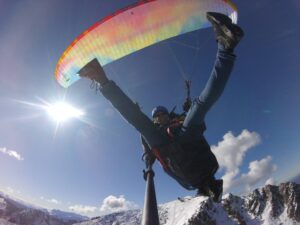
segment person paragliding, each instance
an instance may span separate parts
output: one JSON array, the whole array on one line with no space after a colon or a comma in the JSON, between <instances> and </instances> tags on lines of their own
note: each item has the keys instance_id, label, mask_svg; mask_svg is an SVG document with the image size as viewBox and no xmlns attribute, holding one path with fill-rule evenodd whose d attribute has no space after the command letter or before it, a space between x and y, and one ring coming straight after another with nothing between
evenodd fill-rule
<instances>
[{"instance_id":1,"label":"person paragliding","mask_svg":"<svg viewBox=\"0 0 300 225\"><path fill-rule=\"evenodd\" d=\"M185 117L181 122L176 122L171 118L168 109L163 106L158 106L153 109L152 114L152 119L148 118L132 100L118 87L114 81L108 79L103 69L96 58L91 61L79 71L79 76L91 79L97 83L103 96L109 100L112 104L128 122L140 132L144 149L152 158L151 164L156 159L160 162L165 172L173 178L186 189L191 190L197 190L197 195L203 195L212 197L214 201L220 201L223 189L223 180L216 180L214 176L219 166L217 160L203 134L205 130L204 118L207 112L220 97L230 76L236 57L233 52L236 46L242 38L244 34L243 30L224 14L212 12L206 14L208 20L212 25L218 45L217 55L213 69L204 89L199 96L193 100Z\"/></svg>"}]
</instances>

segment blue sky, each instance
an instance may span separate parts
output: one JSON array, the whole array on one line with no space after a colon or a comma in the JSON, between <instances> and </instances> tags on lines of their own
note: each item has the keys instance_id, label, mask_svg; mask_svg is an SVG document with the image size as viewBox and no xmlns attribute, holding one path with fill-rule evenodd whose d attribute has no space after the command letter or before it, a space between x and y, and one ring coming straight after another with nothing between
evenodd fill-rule
<instances>
[{"instance_id":1,"label":"blue sky","mask_svg":"<svg viewBox=\"0 0 300 225\"><path fill-rule=\"evenodd\" d=\"M139 134L129 125L120 116L102 96L89 88L90 82L86 80L81 80L66 90L59 86L54 77L54 71L57 61L64 50L80 33L103 17L134 2L130 0L91 1L67 0L38 1L34 0L15 1L1 0L0 5L0 125L0 190L40 206L78 212L86 215L93 216L119 209L142 207L143 203L145 183L142 176L141 147L139 141ZM239 10L239 23L247 34L236 50L237 60L232 76L222 97L206 116L206 123L208 128L205 134L220 162L221 168L217 174L225 180L225 190L240 194L266 183L280 183L300 173L299 159L300 101L300 87L299 41L300 37L299 18L300 3L296 0L284 1L247 1L238 0L234 1ZM133 100L138 102L148 116L155 105L164 105L171 109L175 104L179 110L185 97L184 76L192 80L192 96L200 93L210 72L216 53L213 31L209 28L181 36L145 49L104 67L109 77L114 80ZM57 130L56 124L45 111L35 106L45 101L52 104L62 99L85 111L85 122L74 119L60 125ZM156 162L155 169L155 179L158 202L163 203L182 196L195 194L185 190L163 172Z\"/></svg>"}]
</instances>

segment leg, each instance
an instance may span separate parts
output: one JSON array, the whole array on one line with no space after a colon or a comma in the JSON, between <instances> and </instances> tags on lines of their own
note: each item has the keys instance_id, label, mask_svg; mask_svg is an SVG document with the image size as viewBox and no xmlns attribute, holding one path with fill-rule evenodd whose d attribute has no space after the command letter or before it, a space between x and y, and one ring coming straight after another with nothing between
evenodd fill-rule
<instances>
[{"instance_id":1,"label":"leg","mask_svg":"<svg viewBox=\"0 0 300 225\"><path fill-rule=\"evenodd\" d=\"M216 102L223 92L223 91L231 73L235 59L234 55L223 50L222 46L220 44L219 46L216 61L210 76L205 87L200 96L196 98L193 102L191 107L187 114L187 116L183 124L184 129L188 129L191 125L196 126L200 125L204 122L204 118L206 114L213 104Z\"/></svg>"},{"instance_id":2,"label":"leg","mask_svg":"<svg viewBox=\"0 0 300 225\"><path fill-rule=\"evenodd\" d=\"M232 23L231 19L225 15L219 13L211 12L207 12L207 18L211 23L216 36L216 39L218 43L218 51L216 61L210 77L204 89L198 98L195 99L188 113L183 125L183 131L190 128L192 126L200 126L204 122L204 118L206 114L213 104L216 102L223 92L223 91L231 73L235 59L235 55L233 55L233 51L236 45L237 45L244 35L243 30L238 26Z\"/></svg>"}]
</instances>

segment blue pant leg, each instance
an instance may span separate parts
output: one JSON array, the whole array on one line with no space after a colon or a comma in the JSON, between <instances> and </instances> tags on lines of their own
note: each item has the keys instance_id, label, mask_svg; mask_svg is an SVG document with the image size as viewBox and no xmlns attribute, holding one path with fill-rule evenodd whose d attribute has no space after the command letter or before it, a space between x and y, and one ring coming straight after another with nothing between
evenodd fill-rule
<instances>
[{"instance_id":1,"label":"blue pant leg","mask_svg":"<svg viewBox=\"0 0 300 225\"><path fill-rule=\"evenodd\" d=\"M196 126L200 125L204 122L204 118L206 114L211 107L218 99L221 95L230 76L234 63L236 57L231 53L224 51L220 45L218 49L217 55L213 69L204 89L200 95L200 96L196 98L193 102L191 107L187 114L186 118L183 124L183 129L187 129L192 126Z\"/></svg>"},{"instance_id":2,"label":"blue pant leg","mask_svg":"<svg viewBox=\"0 0 300 225\"><path fill-rule=\"evenodd\" d=\"M151 120L141 111L139 106L130 99L112 80L100 89L104 97L108 99L117 111L121 114L124 119L139 131L142 136L143 136L150 147L153 148L163 145L167 144L169 138L165 134L161 133Z\"/></svg>"}]
</instances>

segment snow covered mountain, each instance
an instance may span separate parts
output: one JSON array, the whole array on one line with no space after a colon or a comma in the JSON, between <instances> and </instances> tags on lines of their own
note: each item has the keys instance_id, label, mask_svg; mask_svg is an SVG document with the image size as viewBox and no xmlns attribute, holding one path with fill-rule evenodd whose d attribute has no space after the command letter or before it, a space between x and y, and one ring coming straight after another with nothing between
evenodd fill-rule
<instances>
[{"instance_id":1,"label":"snow covered mountain","mask_svg":"<svg viewBox=\"0 0 300 225\"><path fill-rule=\"evenodd\" d=\"M210 199L206 197L187 197L182 200L176 200L159 206L160 225L165 225L241 225L300 225L300 185L292 182L287 183L283 183L278 186L268 185L260 189L257 189L248 195L241 197L230 194L223 196L222 203L215 203ZM132 211L121 212L95 218L89 221L78 223L75 225L139 225L141 222L142 212L139 210L130 210Z\"/></svg>"},{"instance_id":2,"label":"snow covered mountain","mask_svg":"<svg viewBox=\"0 0 300 225\"><path fill-rule=\"evenodd\" d=\"M17 200L15 200L8 196L4 194L0 193L0 225L69 225L89 219L88 217L84 217L77 214L64 212L57 210L53 210L49 211L46 209L36 207Z\"/></svg>"},{"instance_id":3,"label":"snow covered mountain","mask_svg":"<svg viewBox=\"0 0 300 225\"><path fill-rule=\"evenodd\" d=\"M300 185L292 182L287 183L283 183L278 186L268 185L262 188L254 190L253 192L246 196L241 197L230 194L224 195L221 203L215 203L210 199L206 197L186 197L180 200L176 200L159 206L160 225L244 225L300 225ZM87 218L76 214L62 212L58 210L53 210L49 212L48 210L34 207L22 202L17 201L7 196L0 193L0 225L102 225L140 225L142 216L141 210L133 210L111 214L87 220Z\"/></svg>"}]
</instances>

